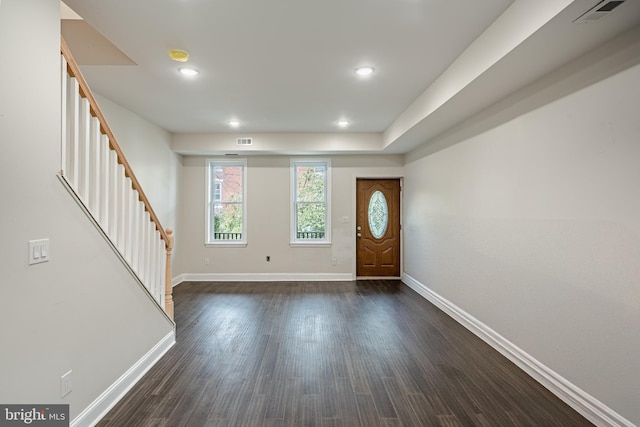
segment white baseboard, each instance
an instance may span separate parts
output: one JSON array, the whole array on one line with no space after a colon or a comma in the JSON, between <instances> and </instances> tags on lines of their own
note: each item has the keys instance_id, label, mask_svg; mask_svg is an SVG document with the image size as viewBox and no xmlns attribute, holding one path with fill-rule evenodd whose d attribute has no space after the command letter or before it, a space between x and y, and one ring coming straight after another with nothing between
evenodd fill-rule
<instances>
[{"instance_id":1,"label":"white baseboard","mask_svg":"<svg viewBox=\"0 0 640 427\"><path fill-rule=\"evenodd\" d=\"M174 330L168 334L163 338L136 363L75 418L70 422L70 427L91 427L96 425L122 398L142 377L176 342Z\"/></svg>"},{"instance_id":2,"label":"white baseboard","mask_svg":"<svg viewBox=\"0 0 640 427\"><path fill-rule=\"evenodd\" d=\"M403 282L495 349L523 370L530 376L586 418L597 426L626 427L635 427L634 424L595 398L543 364L480 321L454 304L430 289L407 274L403 274Z\"/></svg>"},{"instance_id":3,"label":"white baseboard","mask_svg":"<svg viewBox=\"0 0 640 427\"><path fill-rule=\"evenodd\" d=\"M181 274L177 276L172 278L172 287L174 287L183 282L187 280L184 279L185 274Z\"/></svg>"},{"instance_id":4,"label":"white baseboard","mask_svg":"<svg viewBox=\"0 0 640 427\"><path fill-rule=\"evenodd\" d=\"M204 274L188 273L176 276L172 281L173 286L186 281L207 282L224 282L243 281L262 282L285 281L350 281L354 279L352 273L225 273L208 273Z\"/></svg>"}]
</instances>

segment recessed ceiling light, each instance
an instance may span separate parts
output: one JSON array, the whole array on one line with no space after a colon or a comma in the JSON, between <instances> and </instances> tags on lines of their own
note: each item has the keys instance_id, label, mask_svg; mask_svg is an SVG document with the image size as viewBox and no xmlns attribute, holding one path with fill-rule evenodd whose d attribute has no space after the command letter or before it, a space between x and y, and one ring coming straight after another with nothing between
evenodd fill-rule
<instances>
[{"instance_id":1,"label":"recessed ceiling light","mask_svg":"<svg viewBox=\"0 0 640 427\"><path fill-rule=\"evenodd\" d=\"M356 68L355 72L360 76L367 76L373 73L374 72L374 68L370 66L364 66Z\"/></svg>"},{"instance_id":2,"label":"recessed ceiling light","mask_svg":"<svg viewBox=\"0 0 640 427\"><path fill-rule=\"evenodd\" d=\"M193 68L179 68L179 72L187 76L194 76L200 73L199 72L199 71Z\"/></svg>"},{"instance_id":3,"label":"recessed ceiling light","mask_svg":"<svg viewBox=\"0 0 640 427\"><path fill-rule=\"evenodd\" d=\"M345 120L341 120L337 122L337 123L339 127L347 127L350 123L349 121Z\"/></svg>"},{"instance_id":4,"label":"recessed ceiling light","mask_svg":"<svg viewBox=\"0 0 640 427\"><path fill-rule=\"evenodd\" d=\"M188 61L189 57L189 56L188 52L182 50L176 49L174 49L169 51L169 57L173 60L179 62L184 62Z\"/></svg>"},{"instance_id":5,"label":"recessed ceiling light","mask_svg":"<svg viewBox=\"0 0 640 427\"><path fill-rule=\"evenodd\" d=\"M228 122L229 126L234 127L238 127L240 124L241 123L237 120L229 120Z\"/></svg>"}]
</instances>

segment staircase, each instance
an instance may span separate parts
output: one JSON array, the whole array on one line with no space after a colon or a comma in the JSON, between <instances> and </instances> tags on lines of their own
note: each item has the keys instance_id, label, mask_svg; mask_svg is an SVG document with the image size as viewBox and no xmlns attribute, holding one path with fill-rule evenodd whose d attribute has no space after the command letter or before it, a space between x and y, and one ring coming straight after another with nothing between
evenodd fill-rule
<instances>
[{"instance_id":1,"label":"staircase","mask_svg":"<svg viewBox=\"0 0 640 427\"><path fill-rule=\"evenodd\" d=\"M160 223L79 69L63 38L61 42L62 118L61 158L60 176L62 181L112 245L122 260L157 304L163 309L169 318L173 319L173 307L171 277L171 254L173 246L172 230L163 228Z\"/></svg>"}]
</instances>

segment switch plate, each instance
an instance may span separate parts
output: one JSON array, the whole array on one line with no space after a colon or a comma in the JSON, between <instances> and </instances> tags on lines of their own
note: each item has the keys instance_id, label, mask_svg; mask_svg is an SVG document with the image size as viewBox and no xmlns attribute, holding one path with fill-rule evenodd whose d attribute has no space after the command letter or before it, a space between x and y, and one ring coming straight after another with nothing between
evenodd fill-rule
<instances>
[{"instance_id":1,"label":"switch plate","mask_svg":"<svg viewBox=\"0 0 640 427\"><path fill-rule=\"evenodd\" d=\"M46 262L50 261L49 243L49 239L41 239L37 240L32 240L28 241L28 265Z\"/></svg>"},{"instance_id":2,"label":"switch plate","mask_svg":"<svg viewBox=\"0 0 640 427\"><path fill-rule=\"evenodd\" d=\"M61 398L65 396L71 392L72 390L72 378L71 376L72 372L71 370L66 373L60 378L60 396Z\"/></svg>"}]
</instances>

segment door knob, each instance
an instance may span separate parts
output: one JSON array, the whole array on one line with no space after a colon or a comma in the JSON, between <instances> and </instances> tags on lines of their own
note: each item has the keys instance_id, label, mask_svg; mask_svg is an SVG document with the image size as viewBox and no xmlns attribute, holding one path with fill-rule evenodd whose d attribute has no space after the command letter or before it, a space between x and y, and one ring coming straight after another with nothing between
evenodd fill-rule
<instances>
[{"instance_id":1,"label":"door knob","mask_svg":"<svg viewBox=\"0 0 640 427\"><path fill-rule=\"evenodd\" d=\"M361 233L357 233L357 237L360 238L361 238L362 234Z\"/></svg>"},{"instance_id":2,"label":"door knob","mask_svg":"<svg viewBox=\"0 0 640 427\"><path fill-rule=\"evenodd\" d=\"M363 229L362 228L361 226L357 226L357 230L359 231Z\"/></svg>"}]
</instances>

